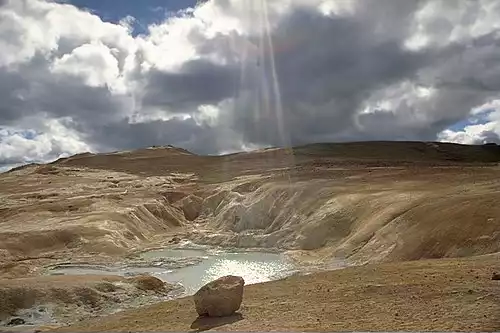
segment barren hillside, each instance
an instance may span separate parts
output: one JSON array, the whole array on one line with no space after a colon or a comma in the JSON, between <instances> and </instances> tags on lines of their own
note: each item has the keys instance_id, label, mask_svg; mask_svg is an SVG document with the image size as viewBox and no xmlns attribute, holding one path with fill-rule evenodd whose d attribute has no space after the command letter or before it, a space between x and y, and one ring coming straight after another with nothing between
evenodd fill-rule
<instances>
[{"instance_id":1,"label":"barren hillside","mask_svg":"<svg viewBox=\"0 0 500 333\"><path fill-rule=\"evenodd\" d=\"M146 246L159 240L162 234L180 233L196 242L238 247L274 247L298 250L318 250L318 255L344 257L356 262L468 256L499 251L500 226L498 202L499 196L499 169L495 163L500 157L500 148L496 146L467 146L431 143L375 142L371 143L319 144L296 148L292 150L273 149L222 156L200 156L172 147L162 147L106 154L81 154L46 165L31 165L1 175L0 240L4 260L58 253L97 253L107 255L123 254L134 248Z\"/></svg>"}]
</instances>

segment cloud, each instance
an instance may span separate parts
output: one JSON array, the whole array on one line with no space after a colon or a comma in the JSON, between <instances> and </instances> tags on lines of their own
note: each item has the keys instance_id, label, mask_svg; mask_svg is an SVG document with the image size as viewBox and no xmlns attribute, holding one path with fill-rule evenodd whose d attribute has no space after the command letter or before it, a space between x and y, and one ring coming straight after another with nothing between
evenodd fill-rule
<instances>
[{"instance_id":1,"label":"cloud","mask_svg":"<svg viewBox=\"0 0 500 333\"><path fill-rule=\"evenodd\" d=\"M78 134L72 131L66 126L65 121L62 119L44 121L36 125L39 130L2 127L0 127L0 160L2 165L11 165L36 162L42 162L48 159L55 159L77 153L83 151L92 151L91 147L81 140Z\"/></svg>"},{"instance_id":2,"label":"cloud","mask_svg":"<svg viewBox=\"0 0 500 333\"><path fill-rule=\"evenodd\" d=\"M262 105L258 111L248 110L249 102L243 100L235 125L244 131L248 139L253 142L264 140L271 144L280 144L280 138L272 137L282 120L286 133L280 134L288 136L292 144L300 144L313 141L317 138L340 137L345 129L353 127L355 115L361 104L370 92L411 76L429 61L425 54L407 51L390 36L373 33L373 27L364 24L362 18L344 17L329 17L310 9L302 9L293 12L272 32L270 38L275 51L269 50L270 56L262 58L258 76L250 79L252 83L248 93L254 95L251 99L265 101L267 93L272 92L275 104L268 107ZM267 135L263 137L256 129L267 125ZM277 86L274 90L270 88L274 82Z\"/></svg>"},{"instance_id":3,"label":"cloud","mask_svg":"<svg viewBox=\"0 0 500 333\"><path fill-rule=\"evenodd\" d=\"M463 128L453 129L447 129L438 134L439 141L452 142L467 144L500 143L500 99L495 99L472 110L470 117L466 119Z\"/></svg>"},{"instance_id":4,"label":"cloud","mask_svg":"<svg viewBox=\"0 0 500 333\"><path fill-rule=\"evenodd\" d=\"M142 101L143 105L161 107L172 112L187 112L196 108L201 105L207 105L216 104L225 99L234 95L234 88L238 83L238 72L237 68L212 64L205 60L193 60L183 65L179 71L175 72L164 72L157 70L151 70L146 76L145 94Z\"/></svg>"},{"instance_id":5,"label":"cloud","mask_svg":"<svg viewBox=\"0 0 500 333\"><path fill-rule=\"evenodd\" d=\"M439 133L438 137L440 141L447 142L451 142L465 144L475 144L496 143L500 143L500 139L499 135L495 130L496 124L490 123L491 124L477 125L472 125L464 127L464 129L457 131L449 130L445 130Z\"/></svg>"},{"instance_id":6,"label":"cloud","mask_svg":"<svg viewBox=\"0 0 500 333\"><path fill-rule=\"evenodd\" d=\"M48 160L84 150L105 151L154 145L173 144L201 153L213 154L263 146L346 140L438 140L469 143L497 141L500 129L497 111L488 113L487 118L475 123L477 109L494 101L500 89L500 5L494 0L452 2L448 1L350 0L212 0L167 17L164 22L150 25L144 34L133 36L128 17L117 24L105 22L95 14L81 10L69 4L40 0L2 0L0 4L0 121L0 165Z\"/></svg>"}]
</instances>

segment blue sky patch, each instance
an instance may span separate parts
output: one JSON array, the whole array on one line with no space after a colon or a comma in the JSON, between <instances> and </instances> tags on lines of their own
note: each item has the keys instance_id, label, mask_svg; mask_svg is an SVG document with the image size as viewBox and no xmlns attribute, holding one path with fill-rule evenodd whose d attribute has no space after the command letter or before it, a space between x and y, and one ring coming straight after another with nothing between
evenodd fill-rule
<instances>
[{"instance_id":1,"label":"blue sky patch","mask_svg":"<svg viewBox=\"0 0 500 333\"><path fill-rule=\"evenodd\" d=\"M461 131L466 127L472 125L476 125L485 124L489 122L490 121L488 118L491 113L495 111L494 109L486 109L481 111L481 112L466 119L464 119L456 123L448 128L448 129L456 132L457 131Z\"/></svg>"},{"instance_id":2,"label":"blue sky patch","mask_svg":"<svg viewBox=\"0 0 500 333\"><path fill-rule=\"evenodd\" d=\"M132 16L137 20L133 25L134 30L133 33L134 35L146 33L148 25L162 22L169 14L169 12L177 12L184 9L196 6L197 0L143 0L139 1L135 0L122 1L112 0L68 0L68 2L80 8L88 10L101 17L102 20L115 23L127 16Z\"/></svg>"},{"instance_id":3,"label":"blue sky patch","mask_svg":"<svg viewBox=\"0 0 500 333\"><path fill-rule=\"evenodd\" d=\"M469 119L465 119L458 122L449 127L448 129L454 131L454 132L461 131L467 126L475 124L471 118L467 118Z\"/></svg>"}]
</instances>

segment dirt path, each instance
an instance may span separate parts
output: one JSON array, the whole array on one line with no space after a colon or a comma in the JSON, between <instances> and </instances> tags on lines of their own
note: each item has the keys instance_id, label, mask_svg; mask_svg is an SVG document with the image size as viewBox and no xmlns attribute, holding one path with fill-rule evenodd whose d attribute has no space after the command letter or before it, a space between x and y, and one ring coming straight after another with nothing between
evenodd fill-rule
<instances>
[{"instance_id":1,"label":"dirt path","mask_svg":"<svg viewBox=\"0 0 500 333\"><path fill-rule=\"evenodd\" d=\"M243 304L239 314L232 317L210 320L197 318L191 298L186 298L121 313L96 320L82 322L60 331L197 331L206 330L229 331L425 331L500 331L500 281L491 280L492 271L500 268L499 258L490 256L461 260L433 260L357 267L293 278L246 287Z\"/></svg>"}]
</instances>

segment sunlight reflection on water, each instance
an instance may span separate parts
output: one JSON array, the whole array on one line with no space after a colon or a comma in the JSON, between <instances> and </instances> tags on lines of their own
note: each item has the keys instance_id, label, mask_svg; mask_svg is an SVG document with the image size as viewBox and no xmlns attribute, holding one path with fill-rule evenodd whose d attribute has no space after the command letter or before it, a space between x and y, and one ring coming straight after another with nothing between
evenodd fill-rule
<instances>
[{"instance_id":1,"label":"sunlight reflection on water","mask_svg":"<svg viewBox=\"0 0 500 333\"><path fill-rule=\"evenodd\" d=\"M206 256L206 252L200 251L197 256L207 258L198 264L185 267L173 270L167 273L156 273L155 275L168 282L175 283L181 283L186 290L186 294L193 294L203 285L222 276L229 275L235 275L242 276L245 280L245 284L251 284L269 281L276 279L282 278L293 273L294 266L281 254L258 252L224 253ZM162 251L159 251L155 254L160 255Z\"/></svg>"},{"instance_id":2,"label":"sunlight reflection on water","mask_svg":"<svg viewBox=\"0 0 500 333\"><path fill-rule=\"evenodd\" d=\"M140 274L150 274L170 283L180 283L184 287L186 295L194 294L200 287L209 282L225 275L233 275L242 276L247 284L259 283L283 278L296 272L296 267L282 254L263 252L225 252L219 249L166 249L149 251L140 255L150 265L142 267L132 265L122 266L109 266L85 264L61 264L51 268L49 274L80 275L115 275L128 276Z\"/></svg>"}]
</instances>

